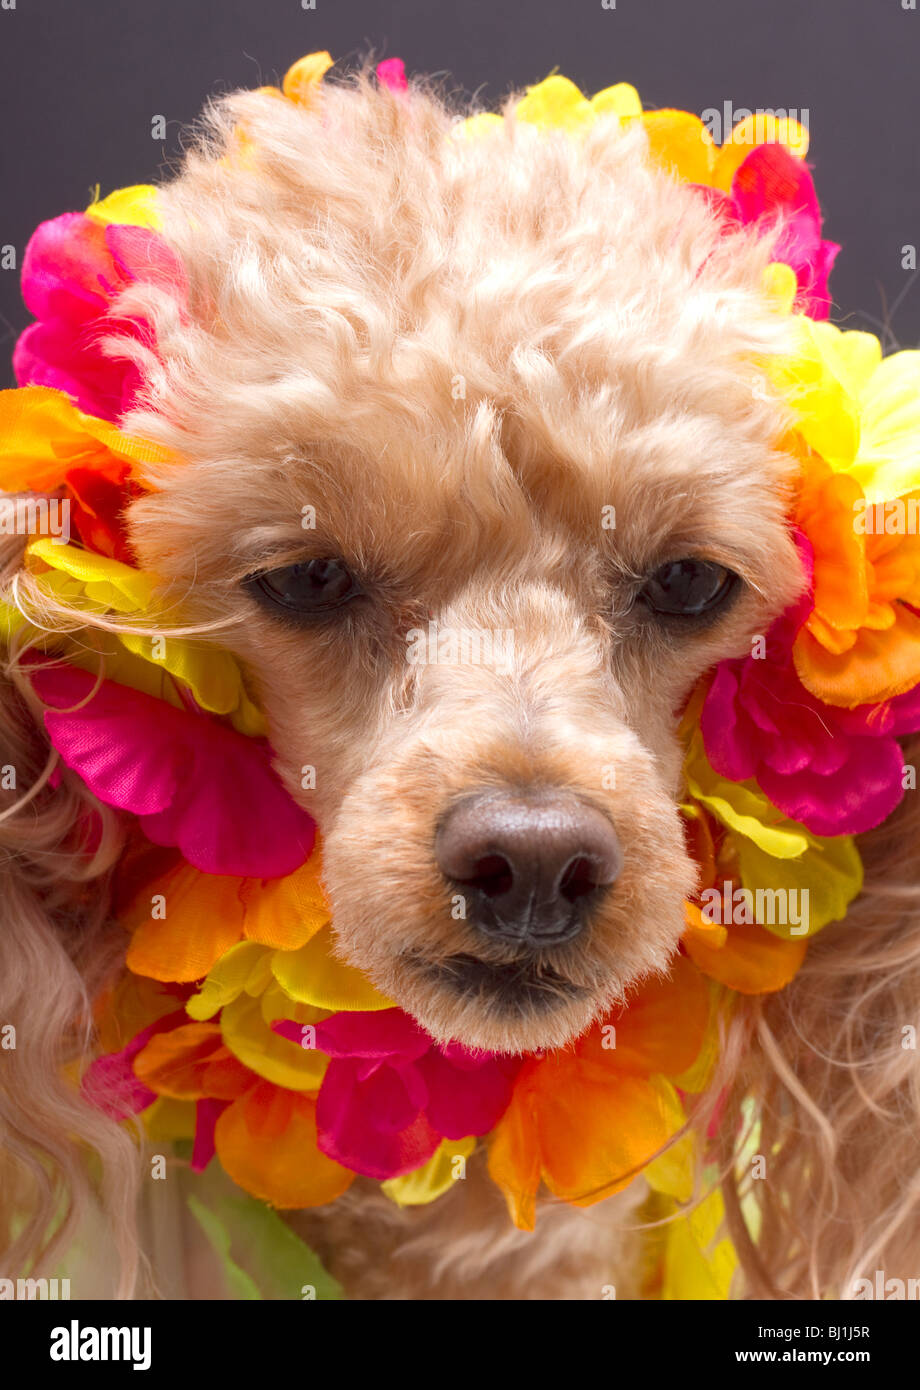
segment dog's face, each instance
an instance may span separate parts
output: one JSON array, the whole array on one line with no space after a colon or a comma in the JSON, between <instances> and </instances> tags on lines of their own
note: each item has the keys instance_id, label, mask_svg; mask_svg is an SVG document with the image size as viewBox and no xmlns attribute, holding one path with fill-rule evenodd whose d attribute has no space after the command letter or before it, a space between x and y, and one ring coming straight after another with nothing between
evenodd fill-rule
<instances>
[{"instance_id":1,"label":"dog's face","mask_svg":"<svg viewBox=\"0 0 920 1390\"><path fill-rule=\"evenodd\" d=\"M774 319L758 289L763 253L748 246L727 259L701 199L643 166L637 143L607 128L581 145L529 131L460 148L437 107L367 91L330 93L324 123L253 95L236 112L270 156L258 181L249 167L192 164L167 201L166 229L189 271L192 310L181 322L162 311L157 411L136 423L183 454L187 466L159 474L157 492L132 510L137 553L191 620L229 620L218 640L239 655L265 712L278 770L294 797L317 816L339 951L439 1039L513 1052L563 1044L675 952L695 878L679 816L682 705L713 662L743 652L795 595L798 572L784 517L791 463L776 447L784 419L752 358L776 344Z\"/></svg>"}]
</instances>

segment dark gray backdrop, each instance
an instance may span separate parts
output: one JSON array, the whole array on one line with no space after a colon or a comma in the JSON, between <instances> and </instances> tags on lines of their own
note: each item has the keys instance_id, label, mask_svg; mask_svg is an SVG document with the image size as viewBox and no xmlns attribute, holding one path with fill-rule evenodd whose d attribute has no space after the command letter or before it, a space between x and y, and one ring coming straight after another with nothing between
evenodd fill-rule
<instances>
[{"instance_id":1,"label":"dark gray backdrop","mask_svg":"<svg viewBox=\"0 0 920 1390\"><path fill-rule=\"evenodd\" d=\"M153 179L178 147L179 132L211 91L275 81L299 55L324 47L346 61L373 47L380 56L402 56L410 71L446 73L461 88L496 100L511 87L538 80L556 66L590 93L619 79L635 82L647 106L675 106L698 112L730 102L736 107L808 109L818 190L827 217L826 234L845 244L831 283L839 317L856 327L886 327L886 345L914 346L920 339L920 286L902 266L902 247L920 244L920 122L917 114L920 65L920 9L905 8L917 0L618 0L606 10L600 0L315 0L315 9L304 9L300 0L0 0L0 159L0 243L21 249L39 220L85 206L96 183L103 191ZM6 385L13 341L29 318L19 298L17 271L0 272L0 360ZM167 118L167 144L154 142L150 124L157 114Z\"/></svg>"}]
</instances>

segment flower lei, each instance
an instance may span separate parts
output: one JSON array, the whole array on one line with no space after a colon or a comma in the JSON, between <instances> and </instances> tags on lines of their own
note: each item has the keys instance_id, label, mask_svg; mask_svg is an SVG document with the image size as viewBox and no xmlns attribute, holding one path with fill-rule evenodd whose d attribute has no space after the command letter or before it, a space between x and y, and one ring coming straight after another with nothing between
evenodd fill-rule
<instances>
[{"instance_id":1,"label":"flower lei","mask_svg":"<svg viewBox=\"0 0 920 1390\"><path fill-rule=\"evenodd\" d=\"M920 497L920 366L915 351L885 358L875 337L830 326L827 276L839 248L824 239L801 127L791 120L749 117L718 148L693 114L643 110L634 88L620 83L589 100L558 74L531 88L516 105L515 119L576 134L603 115L644 126L651 160L698 187L727 226L783 223L764 289L797 328L797 355L775 370L797 413L789 445L802 466L792 525L809 589L746 659L723 661L696 692L686 715L685 821L702 876L670 978L642 985L628 1003L563 1050L513 1059L440 1046L363 976L337 958L313 824L275 778L262 720L233 656L184 638L156 639L156 577L137 569L121 518L160 451L117 428L141 386L135 367L96 346L116 294L135 281L152 280L182 295L183 272L159 235L156 188L130 187L38 227L23 259L23 296L36 321L20 337L14 359L20 389L0 394L0 483L8 493L51 493L70 500L74 537L68 545L37 535L26 545L25 567L51 598L88 613L115 615L152 634L107 636L98 684L99 655L66 635L39 631L14 604L0 605L0 640L32 648L29 668L53 748L99 800L130 814L131 836L115 878L115 908L127 935L126 970L97 1005L101 1054L82 1079L86 1096L118 1118L139 1113L152 1140L187 1140L195 1172L215 1157L237 1185L278 1209L316 1206L336 1199L360 1174L378 1180L395 1203L430 1203L451 1186L462 1160L487 1136L489 1170L519 1228L533 1228L538 1189L583 1207L623 1188L641 1171L672 1213L693 1192L694 1142L688 1135L660 1154L685 1123L684 1096L705 1088L715 1054L717 1021L734 996L781 990L800 968L810 935L843 916L862 884L855 835L883 822L902 798L905 778L898 735L920 730L920 537L908 527L854 526L854 516L888 518ZM734 1260L726 1241L711 1248L721 1213L717 1194L673 1226L657 1288L668 1296L725 1296ZM275 97L305 104L317 102L329 55L313 54L293 66ZM771 890L808 891L807 930L800 936L758 906ZM742 888L754 906L722 924L703 904ZM486 139L506 118L483 113L460 124L459 137ZM398 93L408 89L399 59L379 65L378 79ZM117 329L153 346L148 323L121 318Z\"/></svg>"}]
</instances>

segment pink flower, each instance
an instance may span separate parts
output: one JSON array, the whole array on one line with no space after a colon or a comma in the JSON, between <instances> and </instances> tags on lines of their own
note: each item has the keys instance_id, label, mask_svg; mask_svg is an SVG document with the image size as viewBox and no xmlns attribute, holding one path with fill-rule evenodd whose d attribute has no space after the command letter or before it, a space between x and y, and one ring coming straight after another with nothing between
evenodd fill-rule
<instances>
[{"instance_id":1,"label":"pink flower","mask_svg":"<svg viewBox=\"0 0 920 1390\"><path fill-rule=\"evenodd\" d=\"M182 1007L159 1018L134 1036L121 1050L98 1057L89 1067L83 1077L81 1088L85 1100L112 1118L120 1120L141 1112L157 1099L157 1095L134 1074L133 1060L155 1034L175 1027L185 1021L187 1016Z\"/></svg>"},{"instance_id":2,"label":"pink flower","mask_svg":"<svg viewBox=\"0 0 920 1390\"><path fill-rule=\"evenodd\" d=\"M135 404L141 381L136 367L128 359L105 355L100 345L101 338L115 333L153 346L150 326L145 319L111 315L111 303L124 288L137 281L153 283L183 298L186 292L182 268L160 236L144 227L102 224L82 213L68 213L41 224L30 239L23 262L22 287L24 301L37 320L21 334L13 356L18 385L40 384L67 392L86 413L115 422Z\"/></svg>"},{"instance_id":3,"label":"pink flower","mask_svg":"<svg viewBox=\"0 0 920 1390\"><path fill-rule=\"evenodd\" d=\"M404 1011L395 1008L378 1012L342 1012L316 1025L316 1047L331 1057L317 1100L319 1147L329 1157L352 1170L381 1180L399 1176L420 1167L432 1156L443 1138L456 1139L489 1133L507 1107L520 1059L469 1050L457 1044L439 1045ZM301 1041L303 1026L291 1020L274 1023L274 1031L294 1041Z\"/></svg>"},{"instance_id":4,"label":"pink flower","mask_svg":"<svg viewBox=\"0 0 920 1390\"><path fill-rule=\"evenodd\" d=\"M198 711L179 709L159 699L111 681L96 682L94 675L70 666L36 663L32 678L37 694L49 708L44 717L50 740L65 762L101 801L137 815L143 831L155 844L178 847L190 864L206 873L263 878L282 877L294 872L310 855L316 830L312 818L291 799L271 767L271 751L263 741L250 738Z\"/></svg>"},{"instance_id":5,"label":"pink flower","mask_svg":"<svg viewBox=\"0 0 920 1390\"><path fill-rule=\"evenodd\" d=\"M393 92L401 93L408 91L408 83L403 60L397 57L380 61L376 68L376 75L379 83Z\"/></svg>"},{"instance_id":6,"label":"pink flower","mask_svg":"<svg viewBox=\"0 0 920 1390\"><path fill-rule=\"evenodd\" d=\"M819 836L857 834L875 827L890 815L903 796L903 754L895 736L920 729L920 686L884 704L859 706L850 710L824 704L802 686L792 660L792 644L813 603L810 595L783 615L767 633L764 656L720 662L705 700L700 720L706 754L717 773L735 782L753 778L777 808Z\"/></svg>"},{"instance_id":7,"label":"pink flower","mask_svg":"<svg viewBox=\"0 0 920 1390\"><path fill-rule=\"evenodd\" d=\"M807 165L781 144L769 143L754 148L736 171L728 195L711 188L701 189L728 223L749 226L763 221L770 225L780 222L782 227L772 259L790 265L796 274L801 309L814 319L827 319L830 310L829 275L840 249L840 245L821 238L822 219L813 181Z\"/></svg>"}]
</instances>

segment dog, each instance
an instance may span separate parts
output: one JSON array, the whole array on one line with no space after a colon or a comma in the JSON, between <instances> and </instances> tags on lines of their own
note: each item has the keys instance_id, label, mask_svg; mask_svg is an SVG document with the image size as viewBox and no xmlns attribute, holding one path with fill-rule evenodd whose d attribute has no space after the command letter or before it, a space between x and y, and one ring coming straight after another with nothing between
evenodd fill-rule
<instances>
[{"instance_id":1,"label":"dog","mask_svg":"<svg viewBox=\"0 0 920 1390\"><path fill-rule=\"evenodd\" d=\"M365 70L299 105L263 91L218 100L161 196L163 235L187 281L183 306L159 285L127 287L117 309L153 325L150 339L112 337L110 351L131 357L143 381L142 399L121 425L183 463L154 462L126 520L139 567L157 576L179 627L234 654L265 717L277 776L318 825L338 952L440 1042L514 1055L564 1048L675 958L698 874L682 825L682 713L695 687L718 662L743 656L802 590L787 518L799 463L788 450L789 404L772 387L766 363L786 350L789 327L762 290L772 240L741 229L726 237L707 201L646 158L643 130L609 116L574 139L508 119L501 138L458 138L452 103L432 86L391 92ZM909 796L886 824L860 838L866 881L849 914L816 937L795 980L777 995L741 997L724 1027L719 1064L690 1124L703 1133L714 1112L727 1223L741 1265L735 1290L748 1297L841 1297L868 1268L907 1278L920 1269L920 1070L893 1034L917 1020L920 980L916 807ZM3 792L0 1024L14 1023L18 1042L0 1066L6 1270L60 1257L64 1235L43 1236L63 1201L65 1235L94 1211L117 1251L111 1293L157 1290L158 1269L138 1207L142 1161L132 1133L84 1101L66 1072L94 1055L91 1000L125 953L110 903L125 821L65 771L49 778L49 744L23 664L10 657L3 676L0 763L18 769L18 790ZM645 1179L587 1210L543 1197L535 1232L514 1229L478 1149L465 1180L432 1206L400 1208L364 1179L335 1203L287 1216L352 1298L545 1299L643 1296ZM748 1185L759 1219L744 1217L737 1164L744 1103L755 1105L768 1180ZM4 595L23 592L23 540L4 539ZM436 660L443 633L474 635L478 659ZM76 832L90 806L103 828L89 853Z\"/></svg>"}]
</instances>

